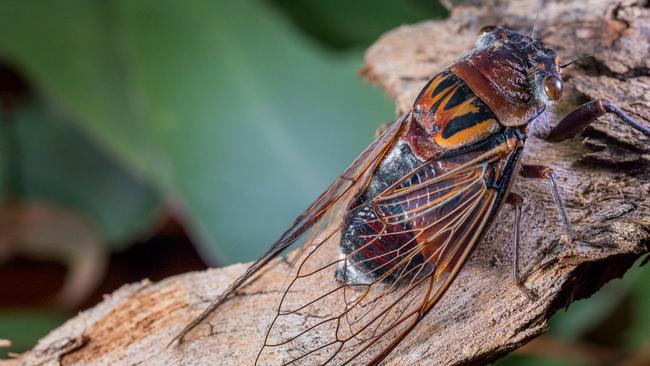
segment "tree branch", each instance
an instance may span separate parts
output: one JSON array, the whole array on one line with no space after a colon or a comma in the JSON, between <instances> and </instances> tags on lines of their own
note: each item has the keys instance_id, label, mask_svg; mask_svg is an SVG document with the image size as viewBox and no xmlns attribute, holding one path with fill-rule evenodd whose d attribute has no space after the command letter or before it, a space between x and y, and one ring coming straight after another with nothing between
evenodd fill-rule
<instances>
[{"instance_id":1,"label":"tree branch","mask_svg":"<svg viewBox=\"0 0 650 366\"><path fill-rule=\"evenodd\" d=\"M535 301L528 301L510 281L510 244L514 213L506 207L443 300L388 357L384 364L437 364L452 365L485 363L505 355L545 331L550 315L574 301L591 295L610 279L620 277L640 257L650 250L650 179L648 139L607 116L584 132L584 138L554 145L531 138L527 143L526 162L554 167L579 242L567 244L546 182L518 180L514 189L525 198L521 261L527 286L539 296ZM245 264L177 276L155 284L145 281L121 288L97 306L78 315L40 341L33 350L5 364L226 364L252 364L276 307L287 264L279 259L269 265L264 276L240 291L188 337L182 346L165 348L170 339L246 268ZM557 110L560 115L588 99L606 97L646 123L650 123L650 60L647 53L650 42L650 9L640 1L592 1L543 1L535 33L558 52L564 63L577 58L577 65L565 69L568 98ZM406 111L428 78L471 48L482 24L501 24L523 32L531 29L539 1L492 1L482 6L467 5L453 9L451 19L401 27L383 36L368 50L362 76L381 86L397 101L398 111Z\"/></svg>"}]
</instances>

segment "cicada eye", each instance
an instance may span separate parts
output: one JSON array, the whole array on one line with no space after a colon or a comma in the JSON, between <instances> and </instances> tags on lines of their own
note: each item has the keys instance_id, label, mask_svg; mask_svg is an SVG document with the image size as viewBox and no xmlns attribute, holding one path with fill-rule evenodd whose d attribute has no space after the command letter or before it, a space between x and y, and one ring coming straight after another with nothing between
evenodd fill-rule
<instances>
[{"instance_id":1,"label":"cicada eye","mask_svg":"<svg viewBox=\"0 0 650 366\"><path fill-rule=\"evenodd\" d=\"M481 28L479 32L479 36L481 36L494 30L497 28L495 25L486 25Z\"/></svg>"},{"instance_id":2,"label":"cicada eye","mask_svg":"<svg viewBox=\"0 0 650 366\"><path fill-rule=\"evenodd\" d=\"M563 90L563 84L560 78L554 75L549 75L544 78L543 82L544 90L549 99L554 100L558 100L562 96Z\"/></svg>"}]
</instances>

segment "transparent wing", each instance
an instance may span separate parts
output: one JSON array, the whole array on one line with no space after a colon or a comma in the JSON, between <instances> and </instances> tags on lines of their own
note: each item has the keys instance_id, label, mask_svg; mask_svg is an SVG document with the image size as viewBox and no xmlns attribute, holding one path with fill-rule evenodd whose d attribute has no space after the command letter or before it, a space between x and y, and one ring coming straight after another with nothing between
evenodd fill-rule
<instances>
[{"instance_id":1,"label":"transparent wing","mask_svg":"<svg viewBox=\"0 0 650 366\"><path fill-rule=\"evenodd\" d=\"M372 364L382 359L438 301L458 273L497 207L495 189L488 188L503 165L504 158L497 148L424 163L370 200L360 196L348 206L342 221L322 231L320 236L306 243L289 275L289 280L255 364L311 365Z\"/></svg>"},{"instance_id":2,"label":"transparent wing","mask_svg":"<svg viewBox=\"0 0 650 366\"><path fill-rule=\"evenodd\" d=\"M313 203L300 215L296 218L292 224L261 258L256 261L197 317L172 339L169 344L173 343L177 340L181 341L185 335L199 324L241 286L254 276L260 269L284 250L296 242L318 223L318 227L326 226L327 219L336 216L334 215L343 200L345 205L345 196L354 196L359 190L364 188L377 165L401 133L406 124L406 114L388 127L368 148L366 148L361 154L331 186Z\"/></svg>"}]
</instances>

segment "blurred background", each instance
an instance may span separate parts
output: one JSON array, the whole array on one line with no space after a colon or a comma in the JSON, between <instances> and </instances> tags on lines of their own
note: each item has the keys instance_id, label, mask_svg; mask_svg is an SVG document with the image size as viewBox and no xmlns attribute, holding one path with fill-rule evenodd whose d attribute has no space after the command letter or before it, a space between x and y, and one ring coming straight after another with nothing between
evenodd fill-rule
<instances>
[{"instance_id":1,"label":"blurred background","mask_svg":"<svg viewBox=\"0 0 650 366\"><path fill-rule=\"evenodd\" d=\"M175 274L255 259L289 224L371 141L378 124L394 120L394 106L378 88L364 84L357 75L365 49L383 33L402 24L447 16L447 10L435 0L345 0L171 1L4 1L0 2L0 299L0 359L31 348L38 339L78 311L90 307L121 285L147 278L156 281ZM502 361L498 365L586 365L650 353L650 268L635 266L623 280L614 281L592 298L554 316L549 334Z\"/></svg>"}]
</instances>

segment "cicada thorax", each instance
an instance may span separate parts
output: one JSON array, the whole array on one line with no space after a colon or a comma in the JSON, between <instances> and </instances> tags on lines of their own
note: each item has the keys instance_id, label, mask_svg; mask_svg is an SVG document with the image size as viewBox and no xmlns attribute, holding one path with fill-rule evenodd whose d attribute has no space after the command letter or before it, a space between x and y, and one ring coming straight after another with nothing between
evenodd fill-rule
<instances>
[{"instance_id":1,"label":"cicada thorax","mask_svg":"<svg viewBox=\"0 0 650 366\"><path fill-rule=\"evenodd\" d=\"M423 89L413 105L413 121L407 137L420 156L427 158L440 152L469 145L485 138L501 129L496 116L484 102L467 86L463 80L449 71L445 71L433 77Z\"/></svg>"},{"instance_id":2,"label":"cicada thorax","mask_svg":"<svg viewBox=\"0 0 650 366\"><path fill-rule=\"evenodd\" d=\"M544 111L545 105L540 99L535 96L536 91L529 74L529 66L522 56L513 47L501 45L479 49L450 67L450 71L463 80L466 84L489 108L496 116L501 125L511 127L521 127L528 124Z\"/></svg>"}]
</instances>

